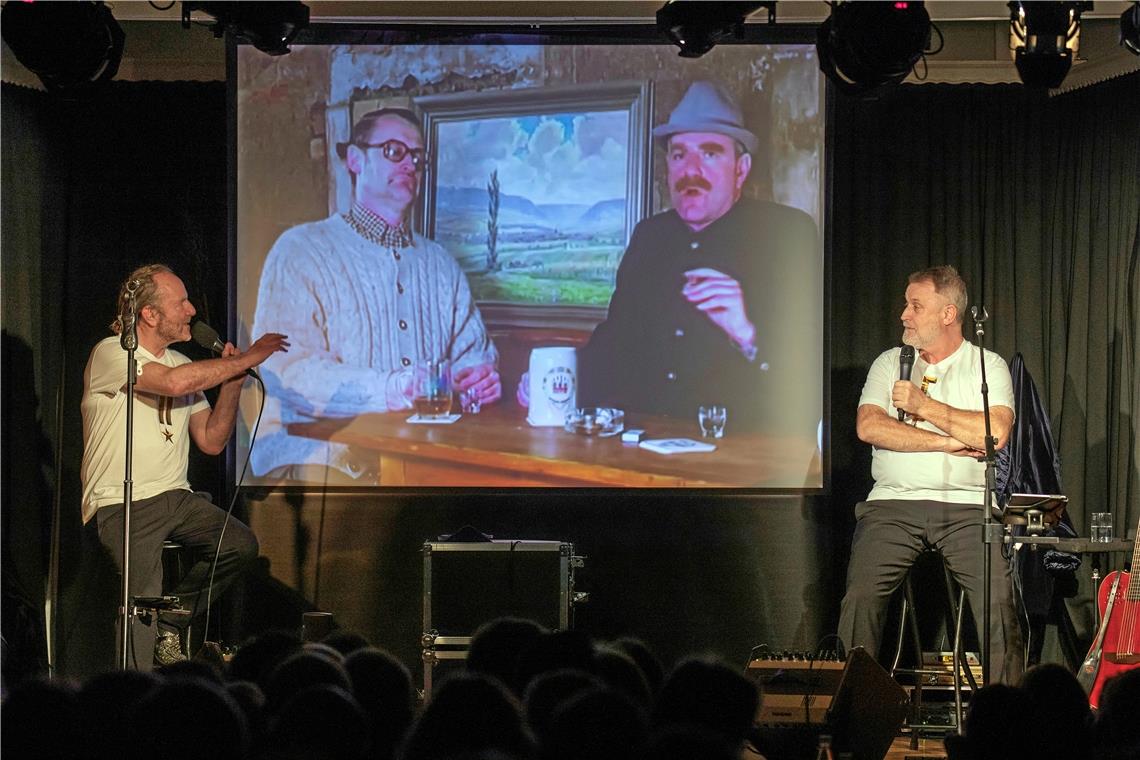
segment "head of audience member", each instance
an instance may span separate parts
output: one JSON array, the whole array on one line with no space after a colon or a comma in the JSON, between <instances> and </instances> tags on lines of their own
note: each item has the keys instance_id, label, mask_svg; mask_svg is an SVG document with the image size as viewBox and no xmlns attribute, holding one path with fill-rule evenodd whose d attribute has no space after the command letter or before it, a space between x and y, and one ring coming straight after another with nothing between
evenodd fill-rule
<instances>
[{"instance_id":1,"label":"head of audience member","mask_svg":"<svg viewBox=\"0 0 1140 760\"><path fill-rule=\"evenodd\" d=\"M138 760L149 760L158 754L171 760L195 760L206 757L216 760L245 760L250 747L248 728L242 711L225 690L216 683L196 678L176 678L162 681L136 704L132 712L125 744L129 749L129 756Z\"/></svg>"},{"instance_id":2,"label":"head of audience member","mask_svg":"<svg viewBox=\"0 0 1140 760\"><path fill-rule=\"evenodd\" d=\"M191 660L182 660L160 667L155 671L163 678L168 680L177 679L200 679L221 685L224 679L219 669L209 662L195 659Z\"/></svg>"},{"instance_id":3,"label":"head of audience member","mask_svg":"<svg viewBox=\"0 0 1140 760\"><path fill-rule=\"evenodd\" d=\"M905 295L906 304L900 318L904 328L901 342L925 353L932 353L939 359L953 352L963 339L962 326L967 307L967 294L965 281L952 266L944 265L913 272L909 277Z\"/></svg>"},{"instance_id":4,"label":"head of audience member","mask_svg":"<svg viewBox=\"0 0 1140 760\"><path fill-rule=\"evenodd\" d=\"M390 224L397 225L405 221L408 212L418 195L427 159L420 121L411 110L397 108L383 108L364 114L354 125L350 142L337 146L352 177L355 202L376 214Z\"/></svg>"},{"instance_id":5,"label":"head of audience member","mask_svg":"<svg viewBox=\"0 0 1140 760\"><path fill-rule=\"evenodd\" d=\"M645 743L639 756L643 760L740 760L741 750L719 733L705 727L691 724L680 724L661 728L653 732Z\"/></svg>"},{"instance_id":6,"label":"head of audience member","mask_svg":"<svg viewBox=\"0 0 1140 760\"><path fill-rule=\"evenodd\" d=\"M265 691L267 706L271 714L275 714L293 697L306 688L322 684L339 687L349 694L352 688L349 677L342 663L323 653L311 651L302 651L292 655L279 664L270 676Z\"/></svg>"},{"instance_id":7,"label":"head of audience member","mask_svg":"<svg viewBox=\"0 0 1140 760\"><path fill-rule=\"evenodd\" d=\"M322 643L327 645L338 651L345 657L356 651L369 647L370 644L367 638L360 634L352 631L342 630L336 630L324 637Z\"/></svg>"},{"instance_id":8,"label":"head of audience member","mask_svg":"<svg viewBox=\"0 0 1140 760\"><path fill-rule=\"evenodd\" d=\"M339 650L323 642L305 642L302 646L302 651L318 654L339 663L343 663L344 659L344 654Z\"/></svg>"},{"instance_id":9,"label":"head of audience member","mask_svg":"<svg viewBox=\"0 0 1140 760\"><path fill-rule=\"evenodd\" d=\"M135 707L159 682L159 677L151 673L129 670L113 670L94 676L85 683L79 693L80 722L84 729L84 756L100 758L119 756L122 752L123 738L127 732L129 722Z\"/></svg>"},{"instance_id":10,"label":"head of audience member","mask_svg":"<svg viewBox=\"0 0 1140 760\"><path fill-rule=\"evenodd\" d=\"M81 756L80 747L85 746L81 728L78 695L72 685L64 681L29 680L17 685L6 695L0 708L0 723L3 727L0 737L4 756L32 759L70 760Z\"/></svg>"},{"instance_id":11,"label":"head of audience member","mask_svg":"<svg viewBox=\"0 0 1140 760\"><path fill-rule=\"evenodd\" d=\"M668 674L659 693L653 714L653 725L658 728L682 724L693 724L705 727L718 733L735 746L741 746L753 723L760 700L760 693L757 684L720 660L706 657L696 657L683 660Z\"/></svg>"},{"instance_id":12,"label":"head of audience member","mask_svg":"<svg viewBox=\"0 0 1140 760\"><path fill-rule=\"evenodd\" d=\"M363 711L352 696L342 687L322 683L304 688L288 699L271 722L266 742L267 754L281 760L362 760L369 755L369 734L367 720Z\"/></svg>"},{"instance_id":13,"label":"head of audience member","mask_svg":"<svg viewBox=\"0 0 1140 760\"><path fill-rule=\"evenodd\" d=\"M1095 739L1096 755L1099 760L1132 760L1140 756L1140 722L1137 718L1140 701L1140 670L1135 668L1117 675L1106 682L1100 695L1095 725Z\"/></svg>"},{"instance_id":14,"label":"head of audience member","mask_svg":"<svg viewBox=\"0 0 1140 760\"><path fill-rule=\"evenodd\" d=\"M516 664L518 688L522 694L533 678L543 673L567 668L592 672L594 659L594 647L591 637L582 631L574 630L543 633L520 653Z\"/></svg>"},{"instance_id":15,"label":"head of audience member","mask_svg":"<svg viewBox=\"0 0 1140 760\"><path fill-rule=\"evenodd\" d=\"M517 682L517 663L521 653L533 645L547 630L535 621L513 617L501 617L483 624L473 634L465 665L468 671L497 678L521 697L523 687Z\"/></svg>"},{"instance_id":16,"label":"head of audience member","mask_svg":"<svg viewBox=\"0 0 1140 760\"><path fill-rule=\"evenodd\" d=\"M653 695L659 692L664 676L664 670L661 662L645 642L635 637L622 637L613 641L613 645L633 658L641 670Z\"/></svg>"},{"instance_id":17,"label":"head of audience member","mask_svg":"<svg viewBox=\"0 0 1140 760\"><path fill-rule=\"evenodd\" d=\"M353 694L370 724L373 750L370 756L384 759L393 757L402 739L412 722L414 711L414 691L410 674L407 668L388 652L376 648L368 647L354 651L346 657L345 666L352 684Z\"/></svg>"},{"instance_id":18,"label":"head of audience member","mask_svg":"<svg viewBox=\"0 0 1140 760\"><path fill-rule=\"evenodd\" d=\"M459 672L444 679L409 732L399 755L404 760L433 760L463 753L495 749L522 759L533 755L533 739L525 726L519 702L498 680L479 674Z\"/></svg>"},{"instance_id":19,"label":"head of audience member","mask_svg":"<svg viewBox=\"0 0 1140 760\"><path fill-rule=\"evenodd\" d=\"M758 145L757 136L745 127L742 111L735 97L721 84L698 80L692 84L665 123L654 128L654 137L665 142L667 177L672 205L678 215L693 231L699 231L726 214L740 198L752 164L752 156Z\"/></svg>"},{"instance_id":20,"label":"head of audience member","mask_svg":"<svg viewBox=\"0 0 1140 760\"><path fill-rule=\"evenodd\" d=\"M246 680L256 684L265 692L270 675L281 662L302 649L301 639L296 633L283 630L271 630L261 634L246 642L238 650L228 665L228 676L233 680Z\"/></svg>"},{"instance_id":21,"label":"head of audience member","mask_svg":"<svg viewBox=\"0 0 1140 760\"><path fill-rule=\"evenodd\" d=\"M601 688L605 686L602 680L594 675L580 670L564 669L541 674L532 680L525 692L524 709L527 724L542 743L549 734L551 718L556 710L571 698L584 691Z\"/></svg>"},{"instance_id":22,"label":"head of audience member","mask_svg":"<svg viewBox=\"0 0 1140 760\"><path fill-rule=\"evenodd\" d=\"M1031 741L1036 747L1034 754L1035 760L1075 760L1089 753L1092 745L1091 723L1092 718L1087 695L1074 674L1065 667L1056 663L1043 663L1030 668L1023 676L1019 685L1028 698L1028 707L1034 725L1041 729L1032 733Z\"/></svg>"},{"instance_id":23,"label":"head of audience member","mask_svg":"<svg viewBox=\"0 0 1140 760\"><path fill-rule=\"evenodd\" d=\"M1031 754L1027 746L1026 733L1034 729L1026 694L1022 689L998 683L988 685L978 690L972 697L963 725L964 735L948 735L944 742L949 760L1029 760Z\"/></svg>"},{"instance_id":24,"label":"head of audience member","mask_svg":"<svg viewBox=\"0 0 1140 760\"><path fill-rule=\"evenodd\" d=\"M595 652L593 670L608 686L624 694L643 710L649 711L652 698L649 686L645 677L637 663L626 653L612 646L598 646Z\"/></svg>"},{"instance_id":25,"label":"head of audience member","mask_svg":"<svg viewBox=\"0 0 1140 760\"><path fill-rule=\"evenodd\" d=\"M644 710L625 695L609 687L587 689L577 694L558 707L551 716L540 753L543 760L625 760L633 755L647 737L647 720Z\"/></svg>"},{"instance_id":26,"label":"head of audience member","mask_svg":"<svg viewBox=\"0 0 1140 760\"><path fill-rule=\"evenodd\" d=\"M255 683L248 681L230 681L224 684L225 689L245 717L250 736L251 744L257 746L265 734L266 724L266 700L263 692Z\"/></svg>"}]
</instances>

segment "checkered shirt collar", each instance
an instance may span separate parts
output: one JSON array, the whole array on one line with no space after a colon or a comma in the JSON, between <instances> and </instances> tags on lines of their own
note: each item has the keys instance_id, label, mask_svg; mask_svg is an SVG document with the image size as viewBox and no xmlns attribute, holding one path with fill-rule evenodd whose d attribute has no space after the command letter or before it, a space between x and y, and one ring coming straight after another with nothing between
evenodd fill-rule
<instances>
[{"instance_id":1,"label":"checkered shirt collar","mask_svg":"<svg viewBox=\"0 0 1140 760\"><path fill-rule=\"evenodd\" d=\"M394 250L410 247L412 243L412 235L406 221L402 221L397 225L392 225L375 213L355 202L348 213L344 214L344 219L356 232L369 241Z\"/></svg>"}]
</instances>

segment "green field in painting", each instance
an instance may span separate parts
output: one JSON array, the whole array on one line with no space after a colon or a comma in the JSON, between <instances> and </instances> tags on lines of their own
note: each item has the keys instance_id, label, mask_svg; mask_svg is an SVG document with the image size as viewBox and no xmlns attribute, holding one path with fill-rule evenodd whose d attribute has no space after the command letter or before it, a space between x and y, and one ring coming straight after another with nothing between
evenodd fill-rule
<instances>
[{"instance_id":1,"label":"green field in painting","mask_svg":"<svg viewBox=\"0 0 1140 760\"><path fill-rule=\"evenodd\" d=\"M620 245L608 242L563 240L506 244L499 249L499 270L488 271L485 245L450 242L447 246L466 272L476 300L530 304L549 304L595 306L607 306L612 293L617 265L623 249Z\"/></svg>"}]
</instances>

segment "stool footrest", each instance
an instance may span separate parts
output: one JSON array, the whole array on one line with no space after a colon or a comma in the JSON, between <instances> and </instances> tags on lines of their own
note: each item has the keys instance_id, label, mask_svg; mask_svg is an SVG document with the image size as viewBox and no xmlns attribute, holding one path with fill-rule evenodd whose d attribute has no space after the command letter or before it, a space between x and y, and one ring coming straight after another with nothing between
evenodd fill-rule
<instances>
[{"instance_id":1,"label":"stool footrest","mask_svg":"<svg viewBox=\"0 0 1140 760\"><path fill-rule=\"evenodd\" d=\"M190 610L183 609L179 597L175 596L158 596L156 597L136 597L132 599L132 604L135 610L146 610L160 612L166 612L172 614L179 614L190 615Z\"/></svg>"}]
</instances>

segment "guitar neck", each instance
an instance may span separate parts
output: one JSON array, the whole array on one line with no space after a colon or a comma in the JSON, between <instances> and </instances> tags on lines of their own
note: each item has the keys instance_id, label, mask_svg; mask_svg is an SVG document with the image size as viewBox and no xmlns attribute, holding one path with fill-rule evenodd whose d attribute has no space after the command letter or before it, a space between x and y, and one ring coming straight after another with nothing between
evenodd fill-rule
<instances>
[{"instance_id":1,"label":"guitar neck","mask_svg":"<svg viewBox=\"0 0 1140 760\"><path fill-rule=\"evenodd\" d=\"M1133 548L1131 570L1135 572L1140 561L1140 522L1138 520L1137 531L1134 537L1134 544ZM1128 601L1132 602L1140 600L1140 583L1129 583L1124 598Z\"/></svg>"}]
</instances>

